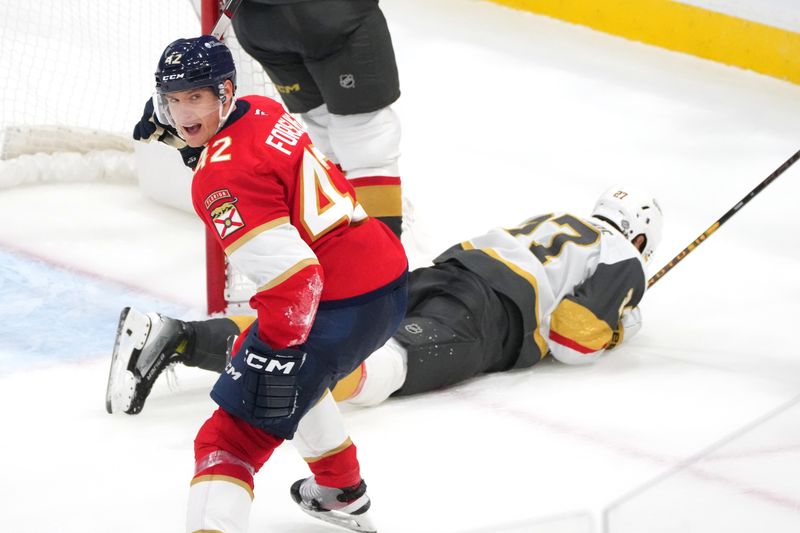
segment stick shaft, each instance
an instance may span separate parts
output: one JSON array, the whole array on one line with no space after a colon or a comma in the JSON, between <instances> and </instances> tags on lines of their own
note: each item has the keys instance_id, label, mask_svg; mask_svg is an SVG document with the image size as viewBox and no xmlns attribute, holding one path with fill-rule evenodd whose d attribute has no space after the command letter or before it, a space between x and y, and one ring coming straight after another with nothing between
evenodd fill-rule
<instances>
[{"instance_id":1,"label":"stick shaft","mask_svg":"<svg viewBox=\"0 0 800 533\"><path fill-rule=\"evenodd\" d=\"M226 0L219 13L219 17L210 33L213 36L221 40L224 34L230 26L234 14L241 3L242 0Z\"/></svg>"},{"instance_id":2,"label":"stick shaft","mask_svg":"<svg viewBox=\"0 0 800 533\"><path fill-rule=\"evenodd\" d=\"M723 224L729 219L753 198L800 159L800 149L778 168L715 222L704 232L677 255L660 270L648 280L648 288L651 287L669 271L673 268L698 246L710 236Z\"/></svg>"}]
</instances>

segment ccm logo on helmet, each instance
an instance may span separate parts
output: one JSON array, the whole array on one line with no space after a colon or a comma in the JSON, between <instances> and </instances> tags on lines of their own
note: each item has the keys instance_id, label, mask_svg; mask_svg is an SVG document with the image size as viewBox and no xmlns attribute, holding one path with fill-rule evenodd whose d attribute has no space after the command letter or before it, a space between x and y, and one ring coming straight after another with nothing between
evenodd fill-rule
<instances>
[{"instance_id":1,"label":"ccm logo on helmet","mask_svg":"<svg viewBox=\"0 0 800 533\"><path fill-rule=\"evenodd\" d=\"M265 358L253 353L247 353L246 363L253 368L260 370L265 370L271 373L276 371L281 371L285 374L290 374L296 362L292 361L284 363L278 360Z\"/></svg>"},{"instance_id":2,"label":"ccm logo on helmet","mask_svg":"<svg viewBox=\"0 0 800 533\"><path fill-rule=\"evenodd\" d=\"M164 76L163 76L162 80L167 81L167 80L171 80L180 79L184 77L184 73L178 73L180 74L175 74Z\"/></svg>"}]
</instances>

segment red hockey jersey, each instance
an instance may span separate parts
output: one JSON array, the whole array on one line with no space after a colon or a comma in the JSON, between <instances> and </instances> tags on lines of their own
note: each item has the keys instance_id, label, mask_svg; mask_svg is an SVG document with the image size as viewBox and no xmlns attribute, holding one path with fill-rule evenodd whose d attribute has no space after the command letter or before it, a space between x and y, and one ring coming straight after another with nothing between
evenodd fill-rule
<instances>
[{"instance_id":1,"label":"red hockey jersey","mask_svg":"<svg viewBox=\"0 0 800 533\"><path fill-rule=\"evenodd\" d=\"M357 201L354 190L340 171L315 148L301 125L277 102L266 97L250 96L236 101L236 107L223 129L210 139L198 162L192 185L194 209L216 236L232 264L255 282L258 290L249 303L258 312L260 337L275 349L304 343L312 324L320 301L343 300L368 294L398 279L407 270L407 260L401 244L388 228L375 219L369 218Z\"/></svg>"}]
</instances>

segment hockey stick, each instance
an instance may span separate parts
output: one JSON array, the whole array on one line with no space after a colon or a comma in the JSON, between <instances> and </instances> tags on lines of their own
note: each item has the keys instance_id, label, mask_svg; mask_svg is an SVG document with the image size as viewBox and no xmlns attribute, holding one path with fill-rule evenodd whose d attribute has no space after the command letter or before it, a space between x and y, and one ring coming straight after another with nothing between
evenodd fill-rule
<instances>
[{"instance_id":1,"label":"hockey stick","mask_svg":"<svg viewBox=\"0 0 800 533\"><path fill-rule=\"evenodd\" d=\"M713 224L709 228L690 244L654 275L648 280L648 289L652 286L691 252L718 229L723 224L759 193L800 159L800 150L787 160L763 181Z\"/></svg>"},{"instance_id":2,"label":"hockey stick","mask_svg":"<svg viewBox=\"0 0 800 533\"><path fill-rule=\"evenodd\" d=\"M219 18L210 33L210 34L218 39L222 40L224 34L230 26L233 16L235 12L241 3L242 0L226 0L219 13Z\"/></svg>"}]
</instances>

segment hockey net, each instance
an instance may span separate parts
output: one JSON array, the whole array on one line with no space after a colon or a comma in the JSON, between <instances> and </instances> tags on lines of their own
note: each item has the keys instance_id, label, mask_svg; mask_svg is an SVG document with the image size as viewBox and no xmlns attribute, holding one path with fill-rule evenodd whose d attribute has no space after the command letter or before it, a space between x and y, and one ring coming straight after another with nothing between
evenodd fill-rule
<instances>
[{"instance_id":1,"label":"hockey net","mask_svg":"<svg viewBox=\"0 0 800 533\"><path fill-rule=\"evenodd\" d=\"M219 0L115 0L109 3L90 0L39 0L22 4L0 0L3 13L0 22L3 45L0 49L0 101L0 188L40 182L109 180L134 182L139 178L131 132L141 113L144 101L153 91L153 73L159 56L166 44L177 38L196 35L213 27L219 12ZM213 239L207 238L208 312L220 312L231 307L245 308L254 288L246 278L228 269L221 251ZM243 52L230 28L225 38L236 59L238 94L277 94L260 66Z\"/></svg>"}]
</instances>

